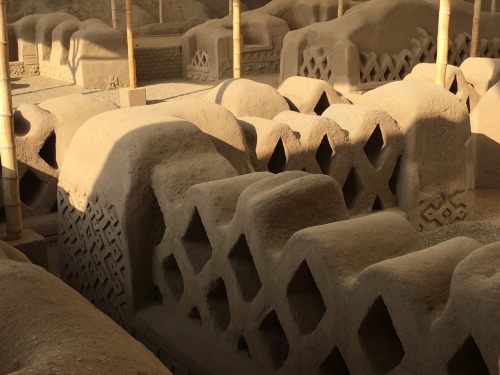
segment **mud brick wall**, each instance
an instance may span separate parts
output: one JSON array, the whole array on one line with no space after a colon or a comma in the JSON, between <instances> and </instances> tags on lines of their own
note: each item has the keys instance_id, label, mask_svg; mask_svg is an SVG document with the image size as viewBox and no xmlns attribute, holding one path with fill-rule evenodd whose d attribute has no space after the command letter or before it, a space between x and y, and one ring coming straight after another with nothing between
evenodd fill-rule
<instances>
[{"instance_id":1,"label":"mud brick wall","mask_svg":"<svg viewBox=\"0 0 500 375\"><path fill-rule=\"evenodd\" d=\"M173 46L157 48L140 48L135 50L136 67L138 80L144 80L165 79L182 77L182 62L181 45L177 46Z\"/></svg>"}]
</instances>

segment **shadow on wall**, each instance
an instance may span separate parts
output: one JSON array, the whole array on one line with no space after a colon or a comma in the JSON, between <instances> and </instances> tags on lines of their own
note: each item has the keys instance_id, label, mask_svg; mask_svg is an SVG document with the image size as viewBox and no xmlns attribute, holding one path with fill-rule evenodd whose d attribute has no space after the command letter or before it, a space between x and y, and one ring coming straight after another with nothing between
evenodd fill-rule
<instances>
[{"instance_id":1,"label":"shadow on wall","mask_svg":"<svg viewBox=\"0 0 500 375\"><path fill-rule=\"evenodd\" d=\"M39 74L60 80L75 83L85 88L113 88L127 85L127 73L126 60L127 56L126 43L122 32L113 29L97 19L92 19L81 22L75 17L65 13L28 16L8 26L9 34L11 69L11 76L34 75Z\"/></svg>"}]
</instances>

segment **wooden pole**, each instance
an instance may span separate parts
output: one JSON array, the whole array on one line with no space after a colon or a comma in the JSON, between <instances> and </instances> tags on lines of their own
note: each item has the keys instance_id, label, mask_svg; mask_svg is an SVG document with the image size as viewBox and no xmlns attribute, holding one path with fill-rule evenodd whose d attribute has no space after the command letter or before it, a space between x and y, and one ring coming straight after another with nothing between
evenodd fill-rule
<instances>
[{"instance_id":1,"label":"wooden pole","mask_svg":"<svg viewBox=\"0 0 500 375\"><path fill-rule=\"evenodd\" d=\"M343 17L344 11L344 0L338 0L338 17L339 19L342 15Z\"/></svg>"},{"instance_id":2,"label":"wooden pole","mask_svg":"<svg viewBox=\"0 0 500 375\"><path fill-rule=\"evenodd\" d=\"M159 23L162 24L163 22L163 0L159 0Z\"/></svg>"},{"instance_id":3,"label":"wooden pole","mask_svg":"<svg viewBox=\"0 0 500 375\"><path fill-rule=\"evenodd\" d=\"M23 230L21 212L21 206L19 188L19 177L17 163L15 141L13 118L11 85L10 78L9 53L7 23L6 0L0 0L0 96L0 119L1 123L0 136L0 153L2 172L2 182L4 206L6 217L6 231L8 240L15 240L20 238Z\"/></svg>"},{"instance_id":4,"label":"wooden pole","mask_svg":"<svg viewBox=\"0 0 500 375\"><path fill-rule=\"evenodd\" d=\"M497 0L492 0L491 5L491 13L496 13L496 6Z\"/></svg>"},{"instance_id":5,"label":"wooden pole","mask_svg":"<svg viewBox=\"0 0 500 375\"><path fill-rule=\"evenodd\" d=\"M479 33L480 18L481 8L481 0L475 0L474 5L474 11L472 27L471 45L470 50L470 57L477 57L478 53Z\"/></svg>"},{"instance_id":6,"label":"wooden pole","mask_svg":"<svg viewBox=\"0 0 500 375\"><path fill-rule=\"evenodd\" d=\"M241 76L241 23L241 15L240 0L233 0L233 62L233 78L240 78Z\"/></svg>"},{"instance_id":7,"label":"wooden pole","mask_svg":"<svg viewBox=\"0 0 500 375\"><path fill-rule=\"evenodd\" d=\"M111 0L111 7L112 21L112 25L113 29L117 29L117 22L116 5L116 0Z\"/></svg>"},{"instance_id":8,"label":"wooden pole","mask_svg":"<svg viewBox=\"0 0 500 375\"><path fill-rule=\"evenodd\" d=\"M133 89L137 88L135 68L134 47L132 25L133 21L132 16L132 0L126 0L126 19L127 37L128 55L129 77L129 88Z\"/></svg>"},{"instance_id":9,"label":"wooden pole","mask_svg":"<svg viewBox=\"0 0 500 375\"><path fill-rule=\"evenodd\" d=\"M435 80L435 83L444 87L445 85L446 69L448 61L448 49L449 31L450 9L450 0L440 0L439 19L438 26L437 49L437 55L436 64L437 68Z\"/></svg>"},{"instance_id":10,"label":"wooden pole","mask_svg":"<svg viewBox=\"0 0 500 375\"><path fill-rule=\"evenodd\" d=\"M229 0L229 15L232 15L233 13L233 0Z\"/></svg>"}]
</instances>

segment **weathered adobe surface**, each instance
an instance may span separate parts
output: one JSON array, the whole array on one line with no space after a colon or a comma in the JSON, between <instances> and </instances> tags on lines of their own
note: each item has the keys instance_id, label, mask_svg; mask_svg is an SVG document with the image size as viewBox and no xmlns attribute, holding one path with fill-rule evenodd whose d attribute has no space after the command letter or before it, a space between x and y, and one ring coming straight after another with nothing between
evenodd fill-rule
<instances>
[{"instance_id":1,"label":"weathered adobe surface","mask_svg":"<svg viewBox=\"0 0 500 375\"><path fill-rule=\"evenodd\" d=\"M135 375L139 374L166 375L172 374L146 348L134 340L129 335L77 293L58 279L39 267L32 264L18 251L0 240L0 313L2 317L0 324L0 374L14 373L19 375L36 374L44 375L55 374L123 374Z\"/></svg>"}]
</instances>

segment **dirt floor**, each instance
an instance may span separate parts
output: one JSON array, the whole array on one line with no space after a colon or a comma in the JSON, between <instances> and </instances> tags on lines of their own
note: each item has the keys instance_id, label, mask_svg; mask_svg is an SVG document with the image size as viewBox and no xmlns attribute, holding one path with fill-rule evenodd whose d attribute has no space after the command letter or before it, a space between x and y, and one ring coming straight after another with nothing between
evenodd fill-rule
<instances>
[{"instance_id":1,"label":"dirt floor","mask_svg":"<svg viewBox=\"0 0 500 375\"><path fill-rule=\"evenodd\" d=\"M22 103L26 103L37 104L48 99L71 94L78 94L89 95L97 98L108 99L118 104L119 100L118 90L85 90L71 83L61 81L57 81L49 78L38 76L13 78L12 83L13 106L16 108ZM181 79L157 82L139 82L139 87L146 87L147 103L152 104L178 99L193 98L203 98L209 90L218 84L201 84L186 80ZM277 88L279 84L279 74L265 74L263 75L248 77L248 78L259 82L266 83Z\"/></svg>"},{"instance_id":2,"label":"dirt floor","mask_svg":"<svg viewBox=\"0 0 500 375\"><path fill-rule=\"evenodd\" d=\"M460 236L470 237L484 244L500 241L500 190L475 190L475 208L468 221L460 222L450 226L432 231L424 232L419 235L422 249L452 238ZM14 108L23 103L37 104L47 99L65 95L79 93L109 100L119 104L118 90L84 90L75 85L38 76L39 77L26 77L13 79L13 104ZM217 84L199 84L185 80L179 79L161 82L140 82L138 86L146 88L148 104L188 98L203 98L210 89ZM279 83L279 74L272 74L249 77L248 78L277 87ZM52 245L49 250L50 264L50 271L58 275L58 260L56 244L52 240Z\"/></svg>"}]
</instances>

